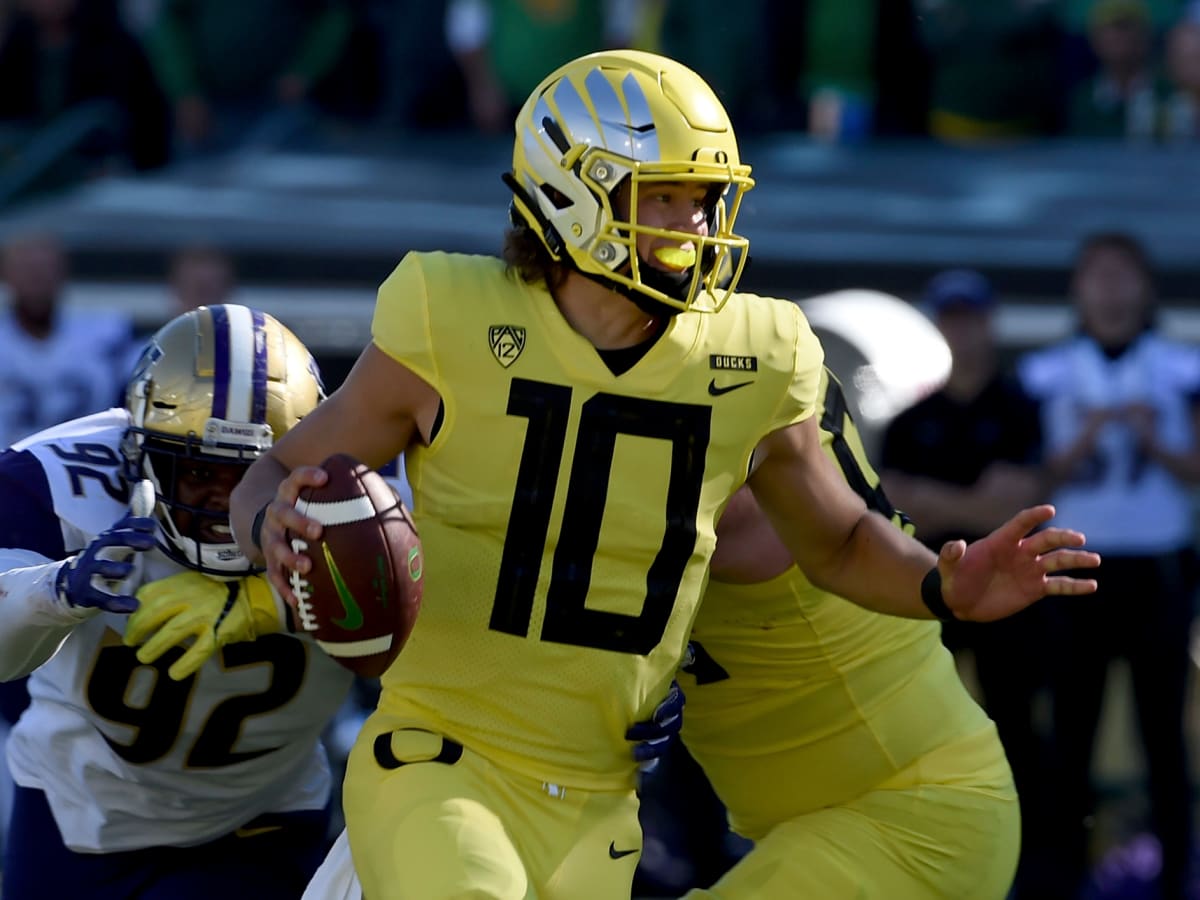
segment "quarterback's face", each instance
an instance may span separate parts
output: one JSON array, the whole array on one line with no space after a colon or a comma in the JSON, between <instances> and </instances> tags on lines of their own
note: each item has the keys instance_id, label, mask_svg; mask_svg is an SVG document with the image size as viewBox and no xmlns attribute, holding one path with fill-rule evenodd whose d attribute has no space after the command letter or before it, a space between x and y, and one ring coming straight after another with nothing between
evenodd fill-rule
<instances>
[{"instance_id":1,"label":"quarterback's face","mask_svg":"<svg viewBox=\"0 0 1200 900\"><path fill-rule=\"evenodd\" d=\"M175 509L172 514L180 533L207 543L231 543L233 539L228 520L230 494L246 470L246 464L230 463L216 463L199 460L187 460L181 464L176 484L175 496L177 503L204 511L212 515L201 515L185 509Z\"/></svg>"},{"instance_id":2,"label":"quarterback's face","mask_svg":"<svg viewBox=\"0 0 1200 900\"><path fill-rule=\"evenodd\" d=\"M708 205L712 188L705 183L644 183L639 190L636 224L698 236L708 235ZM640 233L637 237L637 251L642 260L654 267L666 272L675 273L691 267L691 261L684 264L672 264L672 253L660 252L676 250L690 252L693 262L697 247L693 242ZM626 185L618 196L618 207L628 207L628 189ZM625 215L625 209L618 209L621 215Z\"/></svg>"}]
</instances>

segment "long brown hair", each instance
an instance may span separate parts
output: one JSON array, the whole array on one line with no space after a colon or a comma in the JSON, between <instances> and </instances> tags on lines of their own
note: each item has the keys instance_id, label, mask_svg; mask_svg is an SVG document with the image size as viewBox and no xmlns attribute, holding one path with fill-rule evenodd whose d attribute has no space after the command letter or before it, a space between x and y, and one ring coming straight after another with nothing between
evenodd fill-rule
<instances>
[{"instance_id":1,"label":"long brown hair","mask_svg":"<svg viewBox=\"0 0 1200 900\"><path fill-rule=\"evenodd\" d=\"M544 283L552 292L563 284L569 268L562 263L554 260L536 233L526 225L514 225L505 231L502 256L508 272L531 284Z\"/></svg>"}]
</instances>

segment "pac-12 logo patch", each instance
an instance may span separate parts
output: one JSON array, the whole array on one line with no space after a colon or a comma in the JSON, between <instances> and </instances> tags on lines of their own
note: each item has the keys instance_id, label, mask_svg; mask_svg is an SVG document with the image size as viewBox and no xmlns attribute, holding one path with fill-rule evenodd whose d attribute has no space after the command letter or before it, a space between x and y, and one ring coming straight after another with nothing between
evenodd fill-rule
<instances>
[{"instance_id":1,"label":"pac-12 logo patch","mask_svg":"<svg viewBox=\"0 0 1200 900\"><path fill-rule=\"evenodd\" d=\"M523 326L503 325L494 325L489 327L489 344L496 360L505 368L511 366L521 354L525 346L526 340L526 330Z\"/></svg>"}]
</instances>

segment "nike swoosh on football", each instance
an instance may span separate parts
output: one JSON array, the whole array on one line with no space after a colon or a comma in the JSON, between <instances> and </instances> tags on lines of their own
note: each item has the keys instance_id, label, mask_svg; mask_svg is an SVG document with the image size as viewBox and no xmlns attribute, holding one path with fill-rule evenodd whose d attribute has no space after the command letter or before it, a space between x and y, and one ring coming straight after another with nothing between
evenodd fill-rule
<instances>
[{"instance_id":1,"label":"nike swoosh on football","mask_svg":"<svg viewBox=\"0 0 1200 900\"><path fill-rule=\"evenodd\" d=\"M619 859L638 852L637 848L625 850L616 850L615 842L610 842L609 851L610 858L615 859Z\"/></svg>"},{"instance_id":2,"label":"nike swoosh on football","mask_svg":"<svg viewBox=\"0 0 1200 900\"><path fill-rule=\"evenodd\" d=\"M755 383L752 380L724 386L718 386L713 378L708 385L708 393L712 396L719 396Z\"/></svg>"},{"instance_id":3,"label":"nike swoosh on football","mask_svg":"<svg viewBox=\"0 0 1200 900\"><path fill-rule=\"evenodd\" d=\"M350 591L337 566L327 545L323 545L324 556L332 579L345 613L344 618L332 620L335 625L346 630L356 630L363 625L364 619L361 609Z\"/></svg>"}]
</instances>

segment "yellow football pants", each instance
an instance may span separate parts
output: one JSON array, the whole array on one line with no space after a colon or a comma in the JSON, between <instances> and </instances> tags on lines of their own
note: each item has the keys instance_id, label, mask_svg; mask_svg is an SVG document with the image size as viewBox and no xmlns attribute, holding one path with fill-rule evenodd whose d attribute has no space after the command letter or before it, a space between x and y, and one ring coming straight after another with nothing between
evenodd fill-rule
<instances>
[{"instance_id":1,"label":"yellow football pants","mask_svg":"<svg viewBox=\"0 0 1200 900\"><path fill-rule=\"evenodd\" d=\"M1009 768L992 727L985 732L948 744L928 754L881 785L849 803L804 814L778 824L756 843L755 847L709 890L693 890L684 900L986 900L1003 900L1009 889L1016 869L1020 839L1020 815Z\"/></svg>"},{"instance_id":2,"label":"yellow football pants","mask_svg":"<svg viewBox=\"0 0 1200 900\"><path fill-rule=\"evenodd\" d=\"M501 769L477 754L426 730L406 729L380 733L369 721L350 755L343 798L350 847L365 897L371 900L454 900L628 900L642 844L636 795L632 791L592 792L549 785Z\"/></svg>"}]
</instances>

